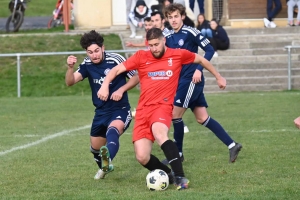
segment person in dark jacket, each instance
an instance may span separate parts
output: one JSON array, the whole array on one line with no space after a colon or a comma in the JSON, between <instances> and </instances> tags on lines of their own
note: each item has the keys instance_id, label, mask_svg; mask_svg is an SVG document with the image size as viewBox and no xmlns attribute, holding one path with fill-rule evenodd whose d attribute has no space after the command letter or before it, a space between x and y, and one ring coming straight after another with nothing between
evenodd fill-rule
<instances>
[{"instance_id":1,"label":"person in dark jacket","mask_svg":"<svg viewBox=\"0 0 300 200\"><path fill-rule=\"evenodd\" d=\"M211 43L215 51L216 53L217 51L218 50L225 50L229 49L230 45L230 41L226 31L225 30L222 26L217 23L216 19L212 19L210 22L210 26L212 30L212 36L213 36L210 40ZM217 54L214 55L217 56Z\"/></svg>"},{"instance_id":2,"label":"person in dark jacket","mask_svg":"<svg viewBox=\"0 0 300 200\"><path fill-rule=\"evenodd\" d=\"M204 14L199 14L197 18L197 24L196 28L201 31L202 35L203 35L208 38L212 38L212 31L210 27L209 21L205 19L205 18Z\"/></svg>"}]
</instances>

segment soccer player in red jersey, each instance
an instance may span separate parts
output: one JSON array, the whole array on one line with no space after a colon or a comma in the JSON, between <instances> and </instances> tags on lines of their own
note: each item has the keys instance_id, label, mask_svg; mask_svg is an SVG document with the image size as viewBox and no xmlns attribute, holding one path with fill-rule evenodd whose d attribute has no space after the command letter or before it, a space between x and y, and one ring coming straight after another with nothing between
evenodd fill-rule
<instances>
[{"instance_id":1,"label":"soccer player in red jersey","mask_svg":"<svg viewBox=\"0 0 300 200\"><path fill-rule=\"evenodd\" d=\"M140 80L141 92L136 113L133 134L133 140L136 157L139 163L149 170L160 169L168 173L170 179L170 183L174 183L177 190L188 188L189 181L185 176L179 154L178 149L173 141L168 138L168 133L172 118L173 103L176 90L181 69L183 64L194 63L199 63L211 73L214 75L220 88L225 89L226 85L226 81L217 71L210 62L203 57L197 54L184 49L173 49L165 47L165 39L160 28L152 28L147 32L146 39L148 40L149 50L139 50L126 61L111 69L98 92L98 97L104 101L109 99L109 84L120 73L131 70L136 69ZM151 154L153 142L156 141L163 151L170 164L172 170L160 162L158 158ZM193 82L197 83L201 81L201 76L193 76Z\"/></svg>"}]
</instances>

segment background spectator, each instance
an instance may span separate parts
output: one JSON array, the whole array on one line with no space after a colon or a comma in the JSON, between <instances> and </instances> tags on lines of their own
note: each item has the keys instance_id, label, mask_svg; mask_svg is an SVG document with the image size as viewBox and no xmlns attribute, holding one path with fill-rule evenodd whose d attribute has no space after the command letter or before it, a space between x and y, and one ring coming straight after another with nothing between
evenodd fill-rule
<instances>
[{"instance_id":1,"label":"background spectator","mask_svg":"<svg viewBox=\"0 0 300 200\"><path fill-rule=\"evenodd\" d=\"M196 28L201 31L202 35L203 35L208 38L212 38L212 31L210 27L209 21L205 19L205 18L204 14L199 14L197 18L197 24Z\"/></svg>"},{"instance_id":2,"label":"background spectator","mask_svg":"<svg viewBox=\"0 0 300 200\"><path fill-rule=\"evenodd\" d=\"M146 5L147 4L143 1L145 0L138 0L134 8L130 13L128 17L129 19L129 24L131 31L131 33L130 38L134 38L136 35L136 29L139 28L143 28L144 23L144 19L147 17L150 17L151 11Z\"/></svg>"},{"instance_id":3,"label":"background spectator","mask_svg":"<svg viewBox=\"0 0 300 200\"><path fill-rule=\"evenodd\" d=\"M287 4L288 20L288 25L291 26L295 26L293 17L295 5L296 6L297 4L298 8L297 18L296 25L299 26L300 26L300 14L299 10L300 6L300 0L287 0Z\"/></svg>"},{"instance_id":4,"label":"background spectator","mask_svg":"<svg viewBox=\"0 0 300 200\"><path fill-rule=\"evenodd\" d=\"M281 0L267 0L267 17L269 18L263 18L265 27L270 28L275 28L276 26L276 25L273 21L274 17L275 18L282 8ZM273 1L275 6L273 9Z\"/></svg>"},{"instance_id":5,"label":"background spectator","mask_svg":"<svg viewBox=\"0 0 300 200\"><path fill-rule=\"evenodd\" d=\"M215 18L210 21L210 26L212 30L212 38L209 38L211 43L214 48L215 52L215 55L213 56L218 56L217 51L218 50L225 50L229 49L230 45L230 41L226 31L225 30L221 25L219 25Z\"/></svg>"},{"instance_id":6,"label":"background spectator","mask_svg":"<svg viewBox=\"0 0 300 200\"><path fill-rule=\"evenodd\" d=\"M200 14L204 14L205 13L204 4L204 0L197 0ZM192 11L194 11L195 1L196 0L189 0L189 6Z\"/></svg>"},{"instance_id":7,"label":"background spectator","mask_svg":"<svg viewBox=\"0 0 300 200\"><path fill-rule=\"evenodd\" d=\"M137 4L136 3L136 0L126 0L126 16L129 16L130 13L133 8L132 9L133 5ZM127 24L127 29L131 28L129 26L129 18L127 18L127 22L128 26Z\"/></svg>"}]
</instances>

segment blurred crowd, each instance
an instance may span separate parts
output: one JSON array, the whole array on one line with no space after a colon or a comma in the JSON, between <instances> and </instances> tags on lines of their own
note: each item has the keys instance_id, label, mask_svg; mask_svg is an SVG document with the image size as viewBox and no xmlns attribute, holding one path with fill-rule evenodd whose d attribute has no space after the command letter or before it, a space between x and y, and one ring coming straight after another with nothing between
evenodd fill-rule
<instances>
[{"instance_id":1,"label":"blurred crowd","mask_svg":"<svg viewBox=\"0 0 300 200\"><path fill-rule=\"evenodd\" d=\"M211 43L215 50L224 50L228 49L230 45L230 41L226 31L219 23L221 19L215 19L207 20L205 17L205 11L204 0L197 0L199 14L196 17L194 10L196 10L195 6L195 0L126 0L127 18L128 28L131 32L130 38L143 38L137 35L137 29L149 29L151 26L151 13L155 12L159 12L164 18L164 10L169 4L176 3L182 4L186 10L186 15L183 21L184 25L193 27L201 31L202 34L209 39ZM165 17L165 25L168 29L172 29L168 23L168 19ZM134 46L131 42L128 46ZM219 2L222 3L222 1Z\"/></svg>"}]
</instances>

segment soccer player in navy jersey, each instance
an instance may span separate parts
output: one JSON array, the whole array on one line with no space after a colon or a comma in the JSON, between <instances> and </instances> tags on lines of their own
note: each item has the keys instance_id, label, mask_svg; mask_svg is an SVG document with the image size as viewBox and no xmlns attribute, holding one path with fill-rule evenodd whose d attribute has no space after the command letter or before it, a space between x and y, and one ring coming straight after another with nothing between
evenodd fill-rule
<instances>
[{"instance_id":1,"label":"soccer player in navy jersey","mask_svg":"<svg viewBox=\"0 0 300 200\"><path fill-rule=\"evenodd\" d=\"M229 149L229 162L235 162L242 145L235 142L218 122L208 115L207 110L208 106L203 92L205 80L202 72L203 66L196 64L188 64L192 66L182 68L180 76L179 83L174 101L173 118L172 120L174 129L174 138L180 153L182 162L184 159L182 152L183 148L184 126L182 118L186 110L190 108L193 112L198 123L199 123L211 130ZM186 14L184 5L174 3L165 8L165 15L173 29L173 31L169 32L164 31L166 39L166 46L173 48L180 48L185 49L198 54L198 47L202 48L205 52L204 58L210 61L214 54L214 50L208 39L203 36L200 31L196 29L183 24L183 19ZM201 76L201 82L196 84L191 81L194 77L198 77ZM161 162L168 164L168 160L166 159Z\"/></svg>"},{"instance_id":2,"label":"soccer player in navy jersey","mask_svg":"<svg viewBox=\"0 0 300 200\"><path fill-rule=\"evenodd\" d=\"M133 70L119 75L109 85L110 92L108 101L103 101L97 97L97 93L101 86L106 76L110 70L125 60L124 56L114 53L106 53L105 50L103 37L98 33L93 30L81 36L80 45L86 50L87 56L79 66L75 73L73 69L77 61L76 57L72 55L67 58L67 63L68 67L65 78L66 85L71 86L87 78L92 92L92 101L95 108L95 113L91 128L90 134L91 152L94 156L94 158L99 167L99 169L94 177L96 179L104 178L106 174L114 170L111 160L116 156L119 149L119 137L129 126L132 118L130 108L127 91L135 86L139 81L138 77ZM130 79L126 83L126 77Z\"/></svg>"}]
</instances>

